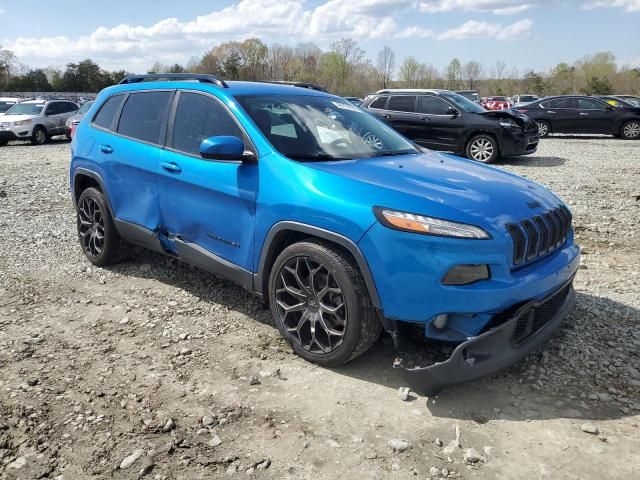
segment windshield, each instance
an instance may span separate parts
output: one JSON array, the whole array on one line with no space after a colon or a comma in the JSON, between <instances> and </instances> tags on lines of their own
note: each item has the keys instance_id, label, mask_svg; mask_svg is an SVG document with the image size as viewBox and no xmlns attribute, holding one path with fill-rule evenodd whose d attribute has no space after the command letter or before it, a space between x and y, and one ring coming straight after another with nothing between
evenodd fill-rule
<instances>
[{"instance_id":1,"label":"windshield","mask_svg":"<svg viewBox=\"0 0 640 480\"><path fill-rule=\"evenodd\" d=\"M367 158L405 154L416 154L420 151L410 142L378 120L346 100L334 97L299 95L271 95L267 97L255 96L241 96L235 97L274 147L289 158L300 160L333 160Z\"/></svg>"},{"instance_id":2,"label":"windshield","mask_svg":"<svg viewBox=\"0 0 640 480\"><path fill-rule=\"evenodd\" d=\"M31 104L23 103L21 104L17 104L12 106L6 113L8 115L40 115L44 107L44 104Z\"/></svg>"},{"instance_id":3,"label":"windshield","mask_svg":"<svg viewBox=\"0 0 640 480\"><path fill-rule=\"evenodd\" d=\"M85 114L91 107L94 102L93 101L89 101L89 102L84 103L76 113L77 114Z\"/></svg>"},{"instance_id":4,"label":"windshield","mask_svg":"<svg viewBox=\"0 0 640 480\"><path fill-rule=\"evenodd\" d=\"M482 113L486 111L483 107L476 103L468 99L461 95L451 92L444 92L440 95L451 101L458 107L464 111L471 113Z\"/></svg>"},{"instance_id":5,"label":"windshield","mask_svg":"<svg viewBox=\"0 0 640 480\"><path fill-rule=\"evenodd\" d=\"M634 106L639 107L640 107L640 97L626 96L625 97L621 97L623 100Z\"/></svg>"}]
</instances>

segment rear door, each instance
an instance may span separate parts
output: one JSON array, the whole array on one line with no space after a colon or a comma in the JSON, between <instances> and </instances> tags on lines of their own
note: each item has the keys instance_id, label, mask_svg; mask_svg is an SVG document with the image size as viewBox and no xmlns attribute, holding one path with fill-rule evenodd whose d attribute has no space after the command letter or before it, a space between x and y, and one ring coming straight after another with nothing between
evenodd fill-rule
<instances>
[{"instance_id":1,"label":"rear door","mask_svg":"<svg viewBox=\"0 0 640 480\"><path fill-rule=\"evenodd\" d=\"M460 114L452 114L451 109L458 111L453 106L443 99L434 95L423 95L418 98L418 112L415 116L415 141L421 145L438 150L457 150L463 134L464 126L463 116Z\"/></svg>"},{"instance_id":2,"label":"rear door","mask_svg":"<svg viewBox=\"0 0 640 480\"><path fill-rule=\"evenodd\" d=\"M93 149L103 173L102 178L106 182L114 215L118 220L156 232L160 224L157 168L163 156L163 147L171 102L174 94L173 90L132 92L124 95L115 95L106 101L93 119L93 125L96 129L95 142Z\"/></svg>"},{"instance_id":3,"label":"rear door","mask_svg":"<svg viewBox=\"0 0 640 480\"><path fill-rule=\"evenodd\" d=\"M203 159L199 153L202 140L214 136L235 136L244 140L246 148L255 152L248 139L233 116L220 100L206 93L194 91L181 91L175 100L172 125L169 131L165 155L157 170L160 177L160 207L163 226L177 253L192 263L207 262L207 258L219 263L229 262L234 265L225 267L244 273L253 271L253 256L255 212L258 178L258 165L220 160ZM223 271L222 273L242 283L243 279Z\"/></svg>"},{"instance_id":4,"label":"rear door","mask_svg":"<svg viewBox=\"0 0 640 480\"><path fill-rule=\"evenodd\" d=\"M541 118L550 122L553 133L582 133L581 129L583 126L580 119L574 97L563 97L561 98L553 98L540 104L544 112Z\"/></svg>"},{"instance_id":5,"label":"rear door","mask_svg":"<svg viewBox=\"0 0 640 480\"><path fill-rule=\"evenodd\" d=\"M64 111L64 102L51 102L46 107L44 112L45 116L43 120L44 125L49 135L55 135L59 134L63 131L64 123L63 115Z\"/></svg>"},{"instance_id":6,"label":"rear door","mask_svg":"<svg viewBox=\"0 0 640 480\"><path fill-rule=\"evenodd\" d=\"M408 138L414 141L416 134L415 118L417 98L417 95L391 95L387 103L386 109L382 114L382 119L388 123L397 131Z\"/></svg>"}]
</instances>

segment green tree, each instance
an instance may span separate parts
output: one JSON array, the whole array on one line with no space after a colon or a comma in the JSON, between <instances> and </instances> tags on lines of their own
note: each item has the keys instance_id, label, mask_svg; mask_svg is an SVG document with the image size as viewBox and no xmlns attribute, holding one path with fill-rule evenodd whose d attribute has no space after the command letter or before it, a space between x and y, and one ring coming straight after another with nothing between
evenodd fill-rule
<instances>
[{"instance_id":1,"label":"green tree","mask_svg":"<svg viewBox=\"0 0 640 480\"><path fill-rule=\"evenodd\" d=\"M418 75L421 65L413 56L410 56L405 58L399 70L399 78L405 88L416 88L418 80Z\"/></svg>"},{"instance_id":2,"label":"green tree","mask_svg":"<svg viewBox=\"0 0 640 480\"><path fill-rule=\"evenodd\" d=\"M445 72L446 88L450 90L455 90L459 89L462 72L461 63L459 59L453 58L447 67Z\"/></svg>"}]
</instances>

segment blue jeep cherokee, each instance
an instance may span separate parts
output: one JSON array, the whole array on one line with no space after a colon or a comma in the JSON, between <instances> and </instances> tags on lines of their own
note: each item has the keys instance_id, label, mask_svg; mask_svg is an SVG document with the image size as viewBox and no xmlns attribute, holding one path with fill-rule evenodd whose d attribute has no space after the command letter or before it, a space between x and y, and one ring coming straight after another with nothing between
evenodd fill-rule
<instances>
[{"instance_id":1,"label":"blue jeep cherokee","mask_svg":"<svg viewBox=\"0 0 640 480\"><path fill-rule=\"evenodd\" d=\"M557 197L536 183L475 162L421 149L372 116L342 98L317 90L281 84L224 81L205 74L127 76L119 85L105 89L79 125L72 144L71 181L80 244L90 262L101 267L123 259L130 245L142 246L179 259L232 280L269 303L277 328L301 357L324 366L338 366L364 353L377 339L383 328L398 338L404 324L419 325L427 338L449 342L456 347L449 359L424 368L399 364L416 388L430 394L447 385L484 376L512 364L548 338L572 309L575 296L571 284L579 262L579 248L574 244L570 212Z\"/></svg>"}]
</instances>

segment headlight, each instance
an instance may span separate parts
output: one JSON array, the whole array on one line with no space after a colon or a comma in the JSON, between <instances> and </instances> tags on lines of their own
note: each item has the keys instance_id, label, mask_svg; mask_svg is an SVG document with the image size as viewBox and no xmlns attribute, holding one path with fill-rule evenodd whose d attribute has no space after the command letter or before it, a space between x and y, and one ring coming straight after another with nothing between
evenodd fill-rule
<instances>
[{"instance_id":1,"label":"headlight","mask_svg":"<svg viewBox=\"0 0 640 480\"><path fill-rule=\"evenodd\" d=\"M33 122L32 121L31 119L27 119L25 120L14 122L14 125L17 126L27 125Z\"/></svg>"},{"instance_id":2,"label":"headlight","mask_svg":"<svg viewBox=\"0 0 640 480\"><path fill-rule=\"evenodd\" d=\"M500 120L500 124L502 127L515 128L513 127L517 128L519 126L518 125L514 120L510 119L502 119Z\"/></svg>"},{"instance_id":3,"label":"headlight","mask_svg":"<svg viewBox=\"0 0 640 480\"><path fill-rule=\"evenodd\" d=\"M425 216L392 210L379 207L374 207L374 213L379 221L387 227L399 230L429 235L473 239L487 239L491 238L489 234L481 228L476 226Z\"/></svg>"},{"instance_id":4,"label":"headlight","mask_svg":"<svg viewBox=\"0 0 640 480\"><path fill-rule=\"evenodd\" d=\"M73 126L72 125L72 118L69 118L66 122L66 126L69 127Z\"/></svg>"}]
</instances>

